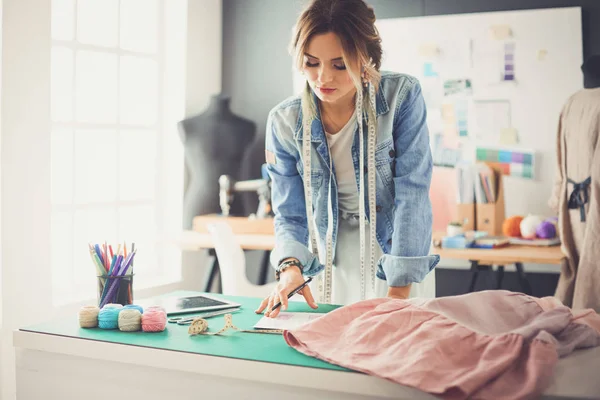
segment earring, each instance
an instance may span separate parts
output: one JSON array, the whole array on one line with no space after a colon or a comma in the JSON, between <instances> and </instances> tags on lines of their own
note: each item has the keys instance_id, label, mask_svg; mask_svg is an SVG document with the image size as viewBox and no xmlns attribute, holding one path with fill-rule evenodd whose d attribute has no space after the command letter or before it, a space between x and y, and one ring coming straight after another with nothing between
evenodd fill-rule
<instances>
[{"instance_id":1,"label":"earring","mask_svg":"<svg viewBox=\"0 0 600 400\"><path fill-rule=\"evenodd\" d=\"M368 76L365 69L363 67L363 70L361 74L362 83L365 88L367 87L369 82L368 77Z\"/></svg>"}]
</instances>

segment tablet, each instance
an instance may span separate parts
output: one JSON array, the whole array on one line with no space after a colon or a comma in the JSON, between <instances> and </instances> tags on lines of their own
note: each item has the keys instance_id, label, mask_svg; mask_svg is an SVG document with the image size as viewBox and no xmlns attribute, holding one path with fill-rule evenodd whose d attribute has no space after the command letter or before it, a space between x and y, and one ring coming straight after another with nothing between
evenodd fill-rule
<instances>
[{"instance_id":1,"label":"tablet","mask_svg":"<svg viewBox=\"0 0 600 400\"><path fill-rule=\"evenodd\" d=\"M242 305L228 300L210 296L210 295L203 294L201 295L162 297L140 302L142 306L152 306L150 305L160 306L164 308L168 315L201 312L227 309L230 308L237 308Z\"/></svg>"}]
</instances>

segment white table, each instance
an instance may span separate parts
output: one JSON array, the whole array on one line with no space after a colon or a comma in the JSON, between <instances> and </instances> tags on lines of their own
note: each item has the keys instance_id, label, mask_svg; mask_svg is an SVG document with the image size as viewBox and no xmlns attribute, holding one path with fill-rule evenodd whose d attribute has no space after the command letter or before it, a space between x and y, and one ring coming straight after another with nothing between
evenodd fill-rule
<instances>
[{"instance_id":1,"label":"white table","mask_svg":"<svg viewBox=\"0 0 600 400\"><path fill-rule=\"evenodd\" d=\"M309 399L410 399L415 400L436 398L428 394L374 377L356 373L244 360L96 341L28 331L15 331L13 336L17 357L16 366L18 399L66 399L107 400L107 392L119 393L120 398L132 400L197 399L277 399L286 400ZM600 399L600 348L577 352L559 362L555 372L555 380L542 398L546 399Z\"/></svg>"}]
</instances>

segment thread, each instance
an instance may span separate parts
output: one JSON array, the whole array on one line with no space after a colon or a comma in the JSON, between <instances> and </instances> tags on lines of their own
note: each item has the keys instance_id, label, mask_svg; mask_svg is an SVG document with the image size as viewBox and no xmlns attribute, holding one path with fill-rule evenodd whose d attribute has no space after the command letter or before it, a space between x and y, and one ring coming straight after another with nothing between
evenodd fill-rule
<instances>
[{"instance_id":1,"label":"thread","mask_svg":"<svg viewBox=\"0 0 600 400\"><path fill-rule=\"evenodd\" d=\"M114 308L119 309L123 308L123 305L116 303L110 303L105 305L101 308Z\"/></svg>"},{"instance_id":2,"label":"thread","mask_svg":"<svg viewBox=\"0 0 600 400\"><path fill-rule=\"evenodd\" d=\"M147 307L146 311L156 310L164 312L166 315L166 311L163 307L159 306L149 306L151 307Z\"/></svg>"},{"instance_id":3,"label":"thread","mask_svg":"<svg viewBox=\"0 0 600 400\"><path fill-rule=\"evenodd\" d=\"M521 236L526 239L536 239L536 230L538 226L544 220L540 216L534 215L529 215L521 221L520 226Z\"/></svg>"},{"instance_id":4,"label":"thread","mask_svg":"<svg viewBox=\"0 0 600 400\"><path fill-rule=\"evenodd\" d=\"M124 309L135 309L139 311L142 315L144 312L143 307L134 304L124 305Z\"/></svg>"},{"instance_id":5,"label":"thread","mask_svg":"<svg viewBox=\"0 0 600 400\"><path fill-rule=\"evenodd\" d=\"M79 323L80 327L85 328L93 328L98 326L98 317L100 310L97 306L85 306L80 309L78 315Z\"/></svg>"},{"instance_id":6,"label":"thread","mask_svg":"<svg viewBox=\"0 0 600 400\"><path fill-rule=\"evenodd\" d=\"M120 331L129 332L138 331L141 329L141 325L142 313L138 309L130 308L126 307L120 311L118 315L118 327Z\"/></svg>"},{"instance_id":7,"label":"thread","mask_svg":"<svg viewBox=\"0 0 600 400\"><path fill-rule=\"evenodd\" d=\"M550 239L555 237L556 235L556 230L555 226L552 222L548 221L544 221L538 225L536 229L536 233L537 237L544 239Z\"/></svg>"},{"instance_id":8,"label":"thread","mask_svg":"<svg viewBox=\"0 0 600 400\"><path fill-rule=\"evenodd\" d=\"M162 307L152 306L153 307L148 307L142 315L141 320L142 330L145 332L161 332L165 330L166 325L167 321L167 317L166 313Z\"/></svg>"},{"instance_id":9,"label":"thread","mask_svg":"<svg viewBox=\"0 0 600 400\"><path fill-rule=\"evenodd\" d=\"M119 314L123 306L119 305L121 307L103 307L100 311L98 317L98 326L102 329L118 329L118 320Z\"/></svg>"}]
</instances>

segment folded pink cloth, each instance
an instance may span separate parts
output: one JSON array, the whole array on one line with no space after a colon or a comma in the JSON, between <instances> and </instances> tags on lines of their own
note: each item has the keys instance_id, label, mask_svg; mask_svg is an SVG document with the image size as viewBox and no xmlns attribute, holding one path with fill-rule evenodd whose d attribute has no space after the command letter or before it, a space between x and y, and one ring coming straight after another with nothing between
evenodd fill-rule
<instances>
[{"instance_id":1,"label":"folded pink cloth","mask_svg":"<svg viewBox=\"0 0 600 400\"><path fill-rule=\"evenodd\" d=\"M506 291L484 291L465 295L432 299L416 299L400 300L386 298L363 301L337 309L295 330L283 332L286 342L292 347L305 354L351 369L380 377L448 399L524 399L536 397L549 385L557 359L577 349L600 345L600 315L588 312L575 317L569 308L552 301Z\"/></svg>"}]
</instances>

